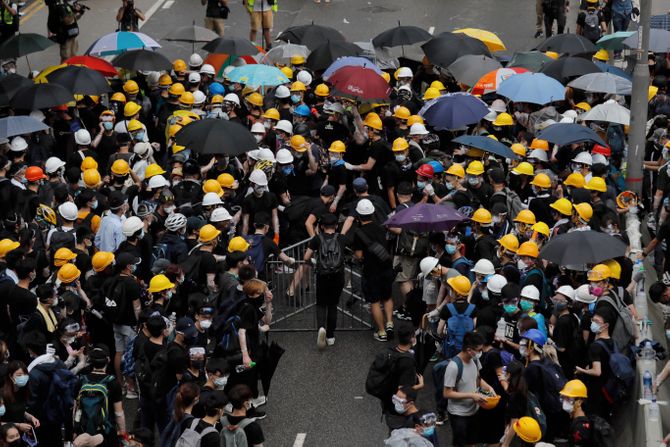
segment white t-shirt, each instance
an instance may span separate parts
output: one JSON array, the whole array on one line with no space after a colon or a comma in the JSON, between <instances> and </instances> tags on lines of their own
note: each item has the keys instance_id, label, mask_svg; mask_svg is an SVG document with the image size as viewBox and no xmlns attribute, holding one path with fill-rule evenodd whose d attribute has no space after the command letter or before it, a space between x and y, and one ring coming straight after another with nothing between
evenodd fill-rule
<instances>
[{"instance_id":1,"label":"white t-shirt","mask_svg":"<svg viewBox=\"0 0 670 447\"><path fill-rule=\"evenodd\" d=\"M269 4L268 0L255 0L253 7L253 11L256 12L269 11L272 9L272 5Z\"/></svg>"}]
</instances>

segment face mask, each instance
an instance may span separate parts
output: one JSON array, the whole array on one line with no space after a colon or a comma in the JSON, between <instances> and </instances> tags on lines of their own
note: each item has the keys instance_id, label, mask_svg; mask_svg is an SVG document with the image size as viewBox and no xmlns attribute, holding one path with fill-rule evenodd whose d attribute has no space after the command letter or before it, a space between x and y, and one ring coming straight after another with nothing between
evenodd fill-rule
<instances>
[{"instance_id":1,"label":"face mask","mask_svg":"<svg viewBox=\"0 0 670 447\"><path fill-rule=\"evenodd\" d=\"M200 323L201 328L205 330L209 329L211 327L212 323L212 321L208 319L206 320L202 320Z\"/></svg>"},{"instance_id":2,"label":"face mask","mask_svg":"<svg viewBox=\"0 0 670 447\"><path fill-rule=\"evenodd\" d=\"M595 307L596 303L594 302L595 303L590 303L588 306L588 310L590 314L593 314L595 311Z\"/></svg>"},{"instance_id":3,"label":"face mask","mask_svg":"<svg viewBox=\"0 0 670 447\"><path fill-rule=\"evenodd\" d=\"M216 387L216 388L220 390L224 388L226 385L228 381L228 376L222 376L224 377L219 377L214 380L214 384Z\"/></svg>"},{"instance_id":4,"label":"face mask","mask_svg":"<svg viewBox=\"0 0 670 447\"><path fill-rule=\"evenodd\" d=\"M517 262L517 266L519 270L525 270L528 266L523 260L519 259Z\"/></svg>"},{"instance_id":5,"label":"face mask","mask_svg":"<svg viewBox=\"0 0 670 447\"><path fill-rule=\"evenodd\" d=\"M563 400L562 403L562 409L566 412L571 414L574 408L574 403L566 400Z\"/></svg>"},{"instance_id":6,"label":"face mask","mask_svg":"<svg viewBox=\"0 0 670 447\"><path fill-rule=\"evenodd\" d=\"M289 175L293 174L294 170L293 166L287 166L282 168L282 171L284 175Z\"/></svg>"},{"instance_id":7,"label":"face mask","mask_svg":"<svg viewBox=\"0 0 670 447\"><path fill-rule=\"evenodd\" d=\"M580 172L581 170L581 166L580 164L572 163L571 165L573 173L574 172Z\"/></svg>"},{"instance_id":8,"label":"face mask","mask_svg":"<svg viewBox=\"0 0 670 447\"><path fill-rule=\"evenodd\" d=\"M527 312L533 309L534 306L533 303L525 300L521 300L520 303L520 307L522 311Z\"/></svg>"},{"instance_id":9,"label":"face mask","mask_svg":"<svg viewBox=\"0 0 670 447\"><path fill-rule=\"evenodd\" d=\"M16 377L14 380L14 382L18 388L22 388L23 387L28 383L29 377L28 375L23 375Z\"/></svg>"},{"instance_id":10,"label":"face mask","mask_svg":"<svg viewBox=\"0 0 670 447\"><path fill-rule=\"evenodd\" d=\"M416 184L418 189L423 189L425 187L426 183L422 181L417 181L417 183Z\"/></svg>"},{"instance_id":11,"label":"face mask","mask_svg":"<svg viewBox=\"0 0 670 447\"><path fill-rule=\"evenodd\" d=\"M93 201L91 205L91 209L97 209L97 208L99 204L100 203L96 200L94 201Z\"/></svg>"},{"instance_id":12,"label":"face mask","mask_svg":"<svg viewBox=\"0 0 670 447\"><path fill-rule=\"evenodd\" d=\"M137 141L143 141L145 137L145 132L143 131L138 131L134 137L134 139Z\"/></svg>"},{"instance_id":13,"label":"face mask","mask_svg":"<svg viewBox=\"0 0 670 447\"><path fill-rule=\"evenodd\" d=\"M173 206L164 207L164 211L169 214L173 213L175 211L176 207L175 205L171 205Z\"/></svg>"},{"instance_id":14,"label":"face mask","mask_svg":"<svg viewBox=\"0 0 670 447\"><path fill-rule=\"evenodd\" d=\"M456 248L454 245L446 244L445 246L445 250L447 254L452 255L456 253Z\"/></svg>"},{"instance_id":15,"label":"face mask","mask_svg":"<svg viewBox=\"0 0 670 447\"><path fill-rule=\"evenodd\" d=\"M525 358L528 355L527 351L527 347L522 345L522 346L519 347L519 352L520 356Z\"/></svg>"},{"instance_id":16,"label":"face mask","mask_svg":"<svg viewBox=\"0 0 670 447\"><path fill-rule=\"evenodd\" d=\"M399 398L394 395L392 399L396 413L402 414L406 412L406 410L404 406L405 402L405 401Z\"/></svg>"},{"instance_id":17,"label":"face mask","mask_svg":"<svg viewBox=\"0 0 670 447\"><path fill-rule=\"evenodd\" d=\"M597 323L592 321L590 325L590 331L596 334L600 333L602 329L600 325Z\"/></svg>"},{"instance_id":18,"label":"face mask","mask_svg":"<svg viewBox=\"0 0 670 447\"><path fill-rule=\"evenodd\" d=\"M254 137L257 143L260 143L263 139L264 135L258 134L254 134Z\"/></svg>"},{"instance_id":19,"label":"face mask","mask_svg":"<svg viewBox=\"0 0 670 447\"><path fill-rule=\"evenodd\" d=\"M265 190L266 189L262 186L254 186L253 189L254 194L261 196Z\"/></svg>"},{"instance_id":20,"label":"face mask","mask_svg":"<svg viewBox=\"0 0 670 447\"><path fill-rule=\"evenodd\" d=\"M604 289L603 288L599 286L589 285L589 293L594 296L599 297L603 295L604 291Z\"/></svg>"},{"instance_id":21,"label":"face mask","mask_svg":"<svg viewBox=\"0 0 670 447\"><path fill-rule=\"evenodd\" d=\"M481 352L476 352L474 356L473 357L475 360L479 360L483 354L483 352L479 351Z\"/></svg>"},{"instance_id":22,"label":"face mask","mask_svg":"<svg viewBox=\"0 0 670 447\"><path fill-rule=\"evenodd\" d=\"M446 183L445 186L447 189L448 190L450 191L454 189L454 185L451 183Z\"/></svg>"},{"instance_id":23,"label":"face mask","mask_svg":"<svg viewBox=\"0 0 670 447\"><path fill-rule=\"evenodd\" d=\"M406 156L401 154L402 155L397 155L395 156L395 160L400 163L402 163L406 160Z\"/></svg>"},{"instance_id":24,"label":"face mask","mask_svg":"<svg viewBox=\"0 0 670 447\"><path fill-rule=\"evenodd\" d=\"M174 293L174 292L175 291L171 290L166 293L166 299L169 300L173 297Z\"/></svg>"},{"instance_id":25,"label":"face mask","mask_svg":"<svg viewBox=\"0 0 670 447\"><path fill-rule=\"evenodd\" d=\"M197 369L201 369L204 365L204 360L192 360L191 363L192 368Z\"/></svg>"},{"instance_id":26,"label":"face mask","mask_svg":"<svg viewBox=\"0 0 670 447\"><path fill-rule=\"evenodd\" d=\"M301 96L299 95L291 95L291 100L293 103L297 103L300 102L301 98Z\"/></svg>"},{"instance_id":27,"label":"face mask","mask_svg":"<svg viewBox=\"0 0 670 447\"><path fill-rule=\"evenodd\" d=\"M469 177L467 180L469 185L474 186L478 185L479 183L479 178L477 177Z\"/></svg>"},{"instance_id":28,"label":"face mask","mask_svg":"<svg viewBox=\"0 0 670 447\"><path fill-rule=\"evenodd\" d=\"M0 417L4 416L5 412L6 414L6 409L5 405L1 405L0 408Z\"/></svg>"},{"instance_id":29,"label":"face mask","mask_svg":"<svg viewBox=\"0 0 670 447\"><path fill-rule=\"evenodd\" d=\"M329 160L331 164L332 165L333 165L337 164L340 160L340 158L335 156L331 156L330 158L329 156Z\"/></svg>"},{"instance_id":30,"label":"face mask","mask_svg":"<svg viewBox=\"0 0 670 447\"><path fill-rule=\"evenodd\" d=\"M105 131L111 131L113 128L113 123L110 121L106 121L108 122L103 122L103 127Z\"/></svg>"},{"instance_id":31,"label":"face mask","mask_svg":"<svg viewBox=\"0 0 670 447\"><path fill-rule=\"evenodd\" d=\"M489 294L487 289L485 289L485 290L481 292L481 296L483 300L488 301L489 299Z\"/></svg>"},{"instance_id":32,"label":"face mask","mask_svg":"<svg viewBox=\"0 0 670 447\"><path fill-rule=\"evenodd\" d=\"M506 313L511 314L515 313L517 310L518 309L516 305L510 304L506 305L503 305L503 309Z\"/></svg>"},{"instance_id":33,"label":"face mask","mask_svg":"<svg viewBox=\"0 0 670 447\"><path fill-rule=\"evenodd\" d=\"M134 273L136 270L137 266L135 265L130 265L129 267L130 273Z\"/></svg>"},{"instance_id":34,"label":"face mask","mask_svg":"<svg viewBox=\"0 0 670 447\"><path fill-rule=\"evenodd\" d=\"M271 127L271 122L264 122L263 124L266 129L270 129Z\"/></svg>"},{"instance_id":35,"label":"face mask","mask_svg":"<svg viewBox=\"0 0 670 447\"><path fill-rule=\"evenodd\" d=\"M432 427L428 427L423 430L423 436L427 438L429 438L433 436L435 432L435 426L430 426Z\"/></svg>"}]
</instances>

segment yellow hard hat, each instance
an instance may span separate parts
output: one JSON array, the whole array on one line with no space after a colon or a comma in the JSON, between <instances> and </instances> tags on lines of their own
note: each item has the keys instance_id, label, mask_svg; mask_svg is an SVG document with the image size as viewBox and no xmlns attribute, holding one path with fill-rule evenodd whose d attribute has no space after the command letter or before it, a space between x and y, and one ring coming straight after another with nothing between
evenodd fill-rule
<instances>
[{"instance_id":1,"label":"yellow hard hat","mask_svg":"<svg viewBox=\"0 0 670 447\"><path fill-rule=\"evenodd\" d=\"M390 83L391 79L391 75L390 74L386 72L383 72L379 75L388 83Z\"/></svg>"},{"instance_id":2,"label":"yellow hard hat","mask_svg":"<svg viewBox=\"0 0 670 447\"><path fill-rule=\"evenodd\" d=\"M183 126L179 124L173 124L169 126L168 131L168 136L171 138L175 136L176 134Z\"/></svg>"},{"instance_id":3,"label":"yellow hard hat","mask_svg":"<svg viewBox=\"0 0 670 447\"><path fill-rule=\"evenodd\" d=\"M462 179L465 175L465 171L462 165L457 163L453 163L446 171L447 176L448 175L452 175Z\"/></svg>"},{"instance_id":4,"label":"yellow hard hat","mask_svg":"<svg viewBox=\"0 0 670 447\"><path fill-rule=\"evenodd\" d=\"M571 186L577 188L583 188L585 185L585 180L584 176L580 173L572 173L564 180L563 184L566 186Z\"/></svg>"},{"instance_id":5,"label":"yellow hard hat","mask_svg":"<svg viewBox=\"0 0 670 447\"><path fill-rule=\"evenodd\" d=\"M488 136L487 134L487 137L496 141L499 141L497 137L493 134L489 134Z\"/></svg>"},{"instance_id":6,"label":"yellow hard hat","mask_svg":"<svg viewBox=\"0 0 670 447\"><path fill-rule=\"evenodd\" d=\"M246 252L250 246L248 242L244 237L236 236L231 239L228 245L227 249L229 253L238 252Z\"/></svg>"},{"instance_id":7,"label":"yellow hard hat","mask_svg":"<svg viewBox=\"0 0 670 447\"><path fill-rule=\"evenodd\" d=\"M69 249L65 247L57 249L54 255L54 266L58 267L62 266L72 260L76 259L77 255Z\"/></svg>"},{"instance_id":8,"label":"yellow hard hat","mask_svg":"<svg viewBox=\"0 0 670 447\"><path fill-rule=\"evenodd\" d=\"M600 281L608 279L611 277L611 273L610 269L607 265L603 264L598 264L591 269L587 273L587 281Z\"/></svg>"},{"instance_id":9,"label":"yellow hard hat","mask_svg":"<svg viewBox=\"0 0 670 447\"><path fill-rule=\"evenodd\" d=\"M537 173L531 182L531 184L537 187L547 189L551 187L551 181L548 175L547 175L543 173Z\"/></svg>"},{"instance_id":10,"label":"yellow hard hat","mask_svg":"<svg viewBox=\"0 0 670 447\"><path fill-rule=\"evenodd\" d=\"M605 180L601 177L593 176L586 185L585 188L589 190L601 192L606 192L607 188Z\"/></svg>"},{"instance_id":11,"label":"yellow hard hat","mask_svg":"<svg viewBox=\"0 0 670 447\"><path fill-rule=\"evenodd\" d=\"M167 172L162 167L156 163L151 163L146 167L145 172L145 180L150 178L156 175L161 175Z\"/></svg>"},{"instance_id":12,"label":"yellow hard hat","mask_svg":"<svg viewBox=\"0 0 670 447\"><path fill-rule=\"evenodd\" d=\"M98 168L98 164L96 160L93 157L87 156L82 161L80 168L83 172L89 169L96 169Z\"/></svg>"},{"instance_id":13,"label":"yellow hard hat","mask_svg":"<svg viewBox=\"0 0 670 447\"><path fill-rule=\"evenodd\" d=\"M480 175L484 173L484 167L482 162L477 160L474 160L468 164L466 171L467 174L474 175Z\"/></svg>"},{"instance_id":14,"label":"yellow hard hat","mask_svg":"<svg viewBox=\"0 0 670 447\"><path fill-rule=\"evenodd\" d=\"M414 124L425 124L424 120L423 119L420 115L412 115L408 117L407 122L407 126L410 127Z\"/></svg>"},{"instance_id":15,"label":"yellow hard hat","mask_svg":"<svg viewBox=\"0 0 670 447\"><path fill-rule=\"evenodd\" d=\"M510 233L503 236L497 241L502 247L511 252L516 253L519 247L519 242L517 237Z\"/></svg>"},{"instance_id":16,"label":"yellow hard hat","mask_svg":"<svg viewBox=\"0 0 670 447\"><path fill-rule=\"evenodd\" d=\"M591 110L591 106L588 103L584 102L580 102L576 104L575 107L587 112Z\"/></svg>"},{"instance_id":17,"label":"yellow hard hat","mask_svg":"<svg viewBox=\"0 0 670 447\"><path fill-rule=\"evenodd\" d=\"M473 214L471 218L472 221L485 225L491 224L493 219L491 213L487 209L483 208L478 208Z\"/></svg>"},{"instance_id":18,"label":"yellow hard hat","mask_svg":"<svg viewBox=\"0 0 670 447\"><path fill-rule=\"evenodd\" d=\"M127 126L127 130L130 132L134 132L143 129L143 125L140 121L135 119L131 119L128 123Z\"/></svg>"},{"instance_id":19,"label":"yellow hard hat","mask_svg":"<svg viewBox=\"0 0 670 447\"><path fill-rule=\"evenodd\" d=\"M179 98L179 103L184 105L191 106L195 103L195 99L193 93L187 91L183 93L182 93Z\"/></svg>"},{"instance_id":20,"label":"yellow hard hat","mask_svg":"<svg viewBox=\"0 0 670 447\"><path fill-rule=\"evenodd\" d=\"M406 120L410 117L411 113L407 107L402 106L398 106L395 110L393 116L395 118L397 118L402 120Z\"/></svg>"},{"instance_id":21,"label":"yellow hard hat","mask_svg":"<svg viewBox=\"0 0 670 447\"><path fill-rule=\"evenodd\" d=\"M168 92L170 95L178 97L182 95L185 91L185 87L180 83L175 83L170 86Z\"/></svg>"},{"instance_id":22,"label":"yellow hard hat","mask_svg":"<svg viewBox=\"0 0 670 447\"><path fill-rule=\"evenodd\" d=\"M606 62L609 60L609 55L606 49L600 49L594 54L593 58L601 61Z\"/></svg>"},{"instance_id":23,"label":"yellow hard hat","mask_svg":"<svg viewBox=\"0 0 670 447\"><path fill-rule=\"evenodd\" d=\"M382 121L381 120L377 114L375 114L369 113L366 117L364 121L364 125L370 128L381 131L383 127Z\"/></svg>"},{"instance_id":24,"label":"yellow hard hat","mask_svg":"<svg viewBox=\"0 0 670 447\"><path fill-rule=\"evenodd\" d=\"M114 174L119 175L127 175L130 171L130 167L127 161L123 159L119 159L115 161L114 161L111 168L111 172Z\"/></svg>"},{"instance_id":25,"label":"yellow hard hat","mask_svg":"<svg viewBox=\"0 0 670 447\"><path fill-rule=\"evenodd\" d=\"M610 276L615 279L619 280L621 277L621 273L622 269L620 263L613 259L611 259L604 262L604 263L610 270Z\"/></svg>"},{"instance_id":26,"label":"yellow hard hat","mask_svg":"<svg viewBox=\"0 0 670 447\"><path fill-rule=\"evenodd\" d=\"M512 169L512 173L516 174L517 175L524 175L533 176L534 174L534 169L533 165L528 162L521 162L516 166Z\"/></svg>"},{"instance_id":27,"label":"yellow hard hat","mask_svg":"<svg viewBox=\"0 0 670 447\"><path fill-rule=\"evenodd\" d=\"M623 209L629 206L633 205L637 203L637 196L634 192L630 191L624 191L618 195L617 194L616 201L617 207Z\"/></svg>"},{"instance_id":28,"label":"yellow hard hat","mask_svg":"<svg viewBox=\"0 0 670 447\"><path fill-rule=\"evenodd\" d=\"M293 82L290 88L291 93L292 92L297 91L304 92L306 91L306 87L305 84L299 81L294 81L296 82Z\"/></svg>"},{"instance_id":29,"label":"yellow hard hat","mask_svg":"<svg viewBox=\"0 0 670 447\"><path fill-rule=\"evenodd\" d=\"M589 222L593 215L593 210L590 204L583 202L585 203L580 203L573 205L574 210L581 219L587 222Z\"/></svg>"},{"instance_id":30,"label":"yellow hard hat","mask_svg":"<svg viewBox=\"0 0 670 447\"><path fill-rule=\"evenodd\" d=\"M199 234L198 241L202 243L206 243L211 241L217 238L221 233L217 228L210 224L206 224L200 229ZM218 181L217 184L218 186Z\"/></svg>"},{"instance_id":31,"label":"yellow hard hat","mask_svg":"<svg viewBox=\"0 0 670 447\"><path fill-rule=\"evenodd\" d=\"M289 67L285 66L285 67L280 68L280 70L289 80L293 78L293 70Z\"/></svg>"},{"instance_id":32,"label":"yellow hard hat","mask_svg":"<svg viewBox=\"0 0 670 447\"><path fill-rule=\"evenodd\" d=\"M512 116L509 113L503 112L499 114L498 114L496 118L493 122L493 125L496 126L502 127L503 126L510 126L514 125L514 121Z\"/></svg>"},{"instance_id":33,"label":"yellow hard hat","mask_svg":"<svg viewBox=\"0 0 670 447\"><path fill-rule=\"evenodd\" d=\"M218 94L212 97L210 101L210 104L223 104L224 98L222 95L218 95Z\"/></svg>"},{"instance_id":34,"label":"yellow hard hat","mask_svg":"<svg viewBox=\"0 0 670 447\"><path fill-rule=\"evenodd\" d=\"M267 119L271 119L277 121L281 120L280 119L280 115L279 111L275 108L270 108L265 111L262 116L263 117Z\"/></svg>"},{"instance_id":35,"label":"yellow hard hat","mask_svg":"<svg viewBox=\"0 0 670 447\"><path fill-rule=\"evenodd\" d=\"M168 74L162 74L159 78L158 85L162 87L168 87L172 85L173 83L171 76Z\"/></svg>"},{"instance_id":36,"label":"yellow hard hat","mask_svg":"<svg viewBox=\"0 0 670 447\"><path fill-rule=\"evenodd\" d=\"M137 83L133 80L127 80L123 86L123 89L127 94L131 95L135 95L140 92L139 91L139 87Z\"/></svg>"},{"instance_id":37,"label":"yellow hard hat","mask_svg":"<svg viewBox=\"0 0 670 447\"><path fill-rule=\"evenodd\" d=\"M526 156L527 149L521 144L519 143L515 143L511 145L511 149L514 153L522 158Z\"/></svg>"},{"instance_id":38,"label":"yellow hard hat","mask_svg":"<svg viewBox=\"0 0 670 447\"><path fill-rule=\"evenodd\" d=\"M92 262L92 266L95 272L100 272L113 263L115 259L115 255L111 252L99 251L94 254L91 261Z\"/></svg>"},{"instance_id":39,"label":"yellow hard hat","mask_svg":"<svg viewBox=\"0 0 670 447\"><path fill-rule=\"evenodd\" d=\"M529 210L525 209L523 209L516 215L513 221L515 222L522 223L530 225L534 225L536 222L536 218L533 212Z\"/></svg>"},{"instance_id":40,"label":"yellow hard hat","mask_svg":"<svg viewBox=\"0 0 670 447\"><path fill-rule=\"evenodd\" d=\"M467 150L466 156L473 158L481 158L484 156L485 152L481 149L469 147Z\"/></svg>"},{"instance_id":41,"label":"yellow hard hat","mask_svg":"<svg viewBox=\"0 0 670 447\"><path fill-rule=\"evenodd\" d=\"M292 57L291 55L290 61L291 65L303 65L305 62L305 57L302 55L293 55Z\"/></svg>"},{"instance_id":42,"label":"yellow hard hat","mask_svg":"<svg viewBox=\"0 0 670 447\"><path fill-rule=\"evenodd\" d=\"M231 174L227 173L223 173L218 176L217 179L222 188L233 189L237 189L238 186L234 178Z\"/></svg>"},{"instance_id":43,"label":"yellow hard hat","mask_svg":"<svg viewBox=\"0 0 670 447\"><path fill-rule=\"evenodd\" d=\"M5 239L0 240L0 258L4 258L9 252L19 247L20 243L7 238Z\"/></svg>"},{"instance_id":44,"label":"yellow hard hat","mask_svg":"<svg viewBox=\"0 0 670 447\"><path fill-rule=\"evenodd\" d=\"M126 103L126 98L124 94L120 92L116 92L111 96L110 100L113 101L119 102Z\"/></svg>"},{"instance_id":45,"label":"yellow hard hat","mask_svg":"<svg viewBox=\"0 0 670 447\"><path fill-rule=\"evenodd\" d=\"M553 202L550 206L553 209L557 211L561 214L565 216L572 216L572 204L569 200L565 198L561 198Z\"/></svg>"},{"instance_id":46,"label":"yellow hard hat","mask_svg":"<svg viewBox=\"0 0 670 447\"><path fill-rule=\"evenodd\" d=\"M539 222L535 223L531 228L533 231L543 235L548 238L550 235L550 230L547 224L543 222Z\"/></svg>"},{"instance_id":47,"label":"yellow hard hat","mask_svg":"<svg viewBox=\"0 0 670 447\"><path fill-rule=\"evenodd\" d=\"M57 279L62 283L68 284L74 282L80 277L81 273L79 269L74 264L70 263L66 263L60 267L57 273Z\"/></svg>"},{"instance_id":48,"label":"yellow hard hat","mask_svg":"<svg viewBox=\"0 0 670 447\"><path fill-rule=\"evenodd\" d=\"M84 182L87 187L92 188L98 186L101 182L101 175L97 169L88 169L83 172L82 178Z\"/></svg>"},{"instance_id":49,"label":"yellow hard hat","mask_svg":"<svg viewBox=\"0 0 670 447\"><path fill-rule=\"evenodd\" d=\"M302 135L293 135L290 139L290 144L291 148L300 153L305 152L307 149L307 143L305 139Z\"/></svg>"},{"instance_id":50,"label":"yellow hard hat","mask_svg":"<svg viewBox=\"0 0 670 447\"><path fill-rule=\"evenodd\" d=\"M184 72L187 70L187 66L184 60L180 59L176 59L173 63L173 70L175 73L179 73Z\"/></svg>"},{"instance_id":51,"label":"yellow hard hat","mask_svg":"<svg viewBox=\"0 0 670 447\"><path fill-rule=\"evenodd\" d=\"M392 147L392 151L395 152L401 152L406 150L409 148L409 144L405 138L399 137L394 140Z\"/></svg>"},{"instance_id":52,"label":"yellow hard hat","mask_svg":"<svg viewBox=\"0 0 670 447\"><path fill-rule=\"evenodd\" d=\"M539 254L539 249L536 243L532 241L526 241L520 245L516 253L518 257L519 256L525 256L535 258L537 258Z\"/></svg>"},{"instance_id":53,"label":"yellow hard hat","mask_svg":"<svg viewBox=\"0 0 670 447\"><path fill-rule=\"evenodd\" d=\"M575 379L567 382L559 393L563 396L573 398L581 398L585 399L588 397L586 385L580 380Z\"/></svg>"},{"instance_id":54,"label":"yellow hard hat","mask_svg":"<svg viewBox=\"0 0 670 447\"><path fill-rule=\"evenodd\" d=\"M208 193L212 192L217 194L219 197L223 196L223 190L218 180L212 179L207 179L203 184L202 189L204 193Z\"/></svg>"},{"instance_id":55,"label":"yellow hard hat","mask_svg":"<svg viewBox=\"0 0 670 447\"><path fill-rule=\"evenodd\" d=\"M175 143L171 146L171 150L173 154L179 153L180 152L186 149L186 147L185 146Z\"/></svg>"},{"instance_id":56,"label":"yellow hard hat","mask_svg":"<svg viewBox=\"0 0 670 447\"><path fill-rule=\"evenodd\" d=\"M262 107L263 105L263 97L260 93L256 92L254 92L245 97L245 100L251 104L257 107Z\"/></svg>"},{"instance_id":57,"label":"yellow hard hat","mask_svg":"<svg viewBox=\"0 0 670 447\"><path fill-rule=\"evenodd\" d=\"M558 59L559 55L557 52L551 51L545 51L545 55L552 59Z\"/></svg>"},{"instance_id":58,"label":"yellow hard hat","mask_svg":"<svg viewBox=\"0 0 670 447\"><path fill-rule=\"evenodd\" d=\"M128 118L129 118L137 114L142 110L141 106L136 103L132 101L129 102L124 105L124 116Z\"/></svg>"},{"instance_id":59,"label":"yellow hard hat","mask_svg":"<svg viewBox=\"0 0 670 447\"><path fill-rule=\"evenodd\" d=\"M430 87L424 92L423 99L424 101L428 101L439 97L442 95L438 89Z\"/></svg>"},{"instance_id":60,"label":"yellow hard hat","mask_svg":"<svg viewBox=\"0 0 670 447\"><path fill-rule=\"evenodd\" d=\"M329 96L330 92L329 87L325 84L320 84L316 86L315 91L315 95L321 97L325 97Z\"/></svg>"},{"instance_id":61,"label":"yellow hard hat","mask_svg":"<svg viewBox=\"0 0 670 447\"><path fill-rule=\"evenodd\" d=\"M159 274L152 277L150 281L149 288L146 290L151 293L155 293L160 292L174 288L175 284L170 281L168 277L163 274Z\"/></svg>"},{"instance_id":62,"label":"yellow hard hat","mask_svg":"<svg viewBox=\"0 0 670 447\"><path fill-rule=\"evenodd\" d=\"M648 91L648 102L650 101L657 95L658 91L658 87L654 86L649 86Z\"/></svg>"},{"instance_id":63,"label":"yellow hard hat","mask_svg":"<svg viewBox=\"0 0 670 447\"><path fill-rule=\"evenodd\" d=\"M438 91L445 90L446 90L446 88L442 82L438 80L434 80L430 85L430 88L434 88L438 90Z\"/></svg>"},{"instance_id":64,"label":"yellow hard hat","mask_svg":"<svg viewBox=\"0 0 670 447\"><path fill-rule=\"evenodd\" d=\"M519 418L513 426L513 429L517 436L522 440L529 443L534 443L538 442L542 438L542 434L541 429L538 422L532 417L524 416Z\"/></svg>"},{"instance_id":65,"label":"yellow hard hat","mask_svg":"<svg viewBox=\"0 0 670 447\"><path fill-rule=\"evenodd\" d=\"M447 279L447 282L454 292L461 296L466 296L470 292L471 286L471 282L465 275L459 275L454 277Z\"/></svg>"},{"instance_id":66,"label":"yellow hard hat","mask_svg":"<svg viewBox=\"0 0 670 447\"><path fill-rule=\"evenodd\" d=\"M336 140L334 141L333 141L328 149L329 152L338 153L344 153L346 152L346 148L345 144L341 141L340 140Z\"/></svg>"},{"instance_id":67,"label":"yellow hard hat","mask_svg":"<svg viewBox=\"0 0 670 447\"><path fill-rule=\"evenodd\" d=\"M534 138L531 143L530 148L533 149L540 149L546 151L550 150L549 149L549 144L547 140L540 139Z\"/></svg>"}]
</instances>

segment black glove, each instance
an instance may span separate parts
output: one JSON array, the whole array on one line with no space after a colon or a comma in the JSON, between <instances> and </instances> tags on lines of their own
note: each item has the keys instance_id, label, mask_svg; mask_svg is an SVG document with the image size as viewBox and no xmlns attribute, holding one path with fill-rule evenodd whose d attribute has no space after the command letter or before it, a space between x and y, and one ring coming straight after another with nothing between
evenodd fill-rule
<instances>
[{"instance_id":1,"label":"black glove","mask_svg":"<svg viewBox=\"0 0 670 447\"><path fill-rule=\"evenodd\" d=\"M639 10L637 7L633 7L632 10L632 15L640 16L638 15L640 15L640 11Z\"/></svg>"}]
</instances>

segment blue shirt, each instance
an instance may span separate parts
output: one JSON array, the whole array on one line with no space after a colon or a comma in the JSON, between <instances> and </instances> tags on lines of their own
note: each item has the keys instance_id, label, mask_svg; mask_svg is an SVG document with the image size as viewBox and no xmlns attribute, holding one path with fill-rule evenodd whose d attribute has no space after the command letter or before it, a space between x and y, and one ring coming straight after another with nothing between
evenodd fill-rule
<instances>
[{"instance_id":1,"label":"blue shirt","mask_svg":"<svg viewBox=\"0 0 670 447\"><path fill-rule=\"evenodd\" d=\"M626 15L630 15L632 11L633 6L632 4L632 0L613 0L611 9L613 14Z\"/></svg>"},{"instance_id":2,"label":"blue shirt","mask_svg":"<svg viewBox=\"0 0 670 447\"><path fill-rule=\"evenodd\" d=\"M121 243L127 239L122 232L122 225L125 217L122 218L115 214L110 214L102 218L99 228L94 241L95 245L100 251L115 252Z\"/></svg>"}]
</instances>

